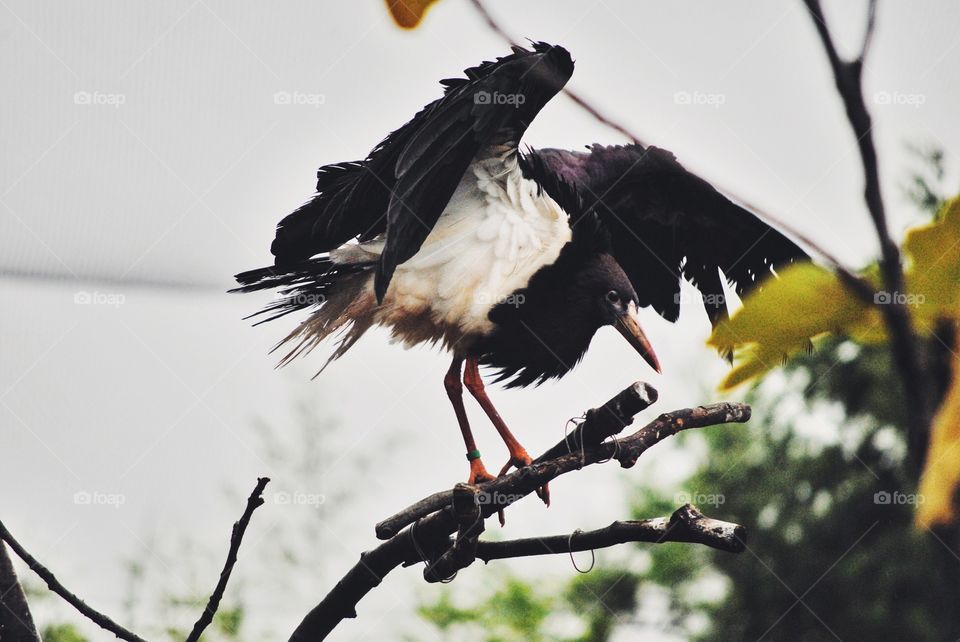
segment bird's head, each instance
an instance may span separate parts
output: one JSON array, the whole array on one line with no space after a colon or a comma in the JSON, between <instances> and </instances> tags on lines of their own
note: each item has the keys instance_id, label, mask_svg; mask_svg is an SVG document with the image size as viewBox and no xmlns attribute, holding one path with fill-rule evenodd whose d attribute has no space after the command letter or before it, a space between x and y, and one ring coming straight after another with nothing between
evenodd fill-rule
<instances>
[{"instance_id":1,"label":"bird's head","mask_svg":"<svg viewBox=\"0 0 960 642\"><path fill-rule=\"evenodd\" d=\"M656 355L640 324L638 316L638 298L632 285L625 272L611 255L604 253L593 256L586 262L578 273L571 288L571 300L577 302L586 316L599 326L613 325L646 362L659 373L661 369Z\"/></svg>"}]
</instances>

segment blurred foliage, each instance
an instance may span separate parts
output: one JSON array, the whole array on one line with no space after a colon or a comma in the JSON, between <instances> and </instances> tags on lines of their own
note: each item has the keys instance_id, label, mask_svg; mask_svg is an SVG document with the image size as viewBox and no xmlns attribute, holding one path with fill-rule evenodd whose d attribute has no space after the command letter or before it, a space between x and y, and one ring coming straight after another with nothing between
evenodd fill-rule
<instances>
[{"instance_id":1,"label":"blurred foliage","mask_svg":"<svg viewBox=\"0 0 960 642\"><path fill-rule=\"evenodd\" d=\"M912 170L909 180L903 191L909 201L922 211L934 216L951 193L955 193L958 190L944 187L946 175L945 161L946 155L943 149L936 146L907 144L906 148L909 154L919 162L919 166Z\"/></svg>"},{"instance_id":2,"label":"blurred foliage","mask_svg":"<svg viewBox=\"0 0 960 642\"><path fill-rule=\"evenodd\" d=\"M472 608L460 608L454 604L449 593L443 592L435 604L419 606L418 613L424 618L435 625L447 639L456 640L465 639L459 629L462 625L470 625L483 633L477 638L490 642L503 642L515 640L528 640L535 642L549 639L541 632L545 620L553 605L553 599L538 595L533 586L513 578L507 578L500 587L481 604Z\"/></svg>"},{"instance_id":3,"label":"blurred foliage","mask_svg":"<svg viewBox=\"0 0 960 642\"><path fill-rule=\"evenodd\" d=\"M780 278L747 296L741 309L714 330L708 342L724 353L733 352L739 363L722 382L721 388L728 389L767 373L778 365L785 355L797 354L812 342L829 334L851 338L862 344L888 341L879 306L865 302L846 286L838 274L812 264L801 264L784 269ZM930 337L951 349L951 343L943 338L945 325L954 336L960 321L960 218L960 197L943 204L933 222L908 230L902 249L906 264L905 293L883 292L876 264L860 273L877 292L874 304L897 302L906 306L917 336ZM917 522L922 526L951 523L956 520L955 494L960 481L960 379L953 377L951 388L931 424L929 454L923 476L923 494L927 500L917 510ZM919 204L922 209L933 194L928 185ZM954 365L953 372L960 374L960 365Z\"/></svg>"},{"instance_id":4,"label":"blurred foliage","mask_svg":"<svg viewBox=\"0 0 960 642\"><path fill-rule=\"evenodd\" d=\"M44 627L40 633L41 639L45 642L89 642L89 640L78 632L72 624L55 624Z\"/></svg>"},{"instance_id":5,"label":"blurred foliage","mask_svg":"<svg viewBox=\"0 0 960 642\"><path fill-rule=\"evenodd\" d=\"M954 606L960 602L960 565L954 551L957 542L955 533L919 532L911 527L912 511L918 496L906 463L902 424L890 424L880 418L863 409L844 418L838 435L817 422L826 420L831 405L862 397L864 385L893 399L882 407L891 410L900 405L899 388L889 383L890 360L886 348L869 345L851 360L849 344L834 342L814 355L804 358L789 370L806 388L807 402L798 411L783 418L776 399L758 391L750 396L758 411L746 431L725 427L706 432L711 454L706 465L685 484L693 492L712 492L724 497L722 518L749 525L748 552L737 557L706 551L709 566L729 579L729 592L720 603L695 606L687 598L673 599L673 608L681 612L700 607L711 623L707 631L694 637L704 640L761 639L822 640L845 639L951 640L960 637L960 618ZM678 585L692 587L704 572L704 566L689 572L656 572L648 578L666 584L676 597ZM806 429L820 436L803 434L794 427L801 414L814 420ZM843 370L826 381L815 379L813 373L839 367Z\"/></svg>"},{"instance_id":6,"label":"blurred foliage","mask_svg":"<svg viewBox=\"0 0 960 642\"><path fill-rule=\"evenodd\" d=\"M418 608L419 615L438 629L444 639L460 641L473 640L488 642L534 642L547 641L580 642L609 640L617 623L631 614L637 605L638 576L616 569L598 567L589 573L579 575L564 585L560 594L556 597L545 594L542 588L511 576L503 576L493 591L471 608L457 606L449 589L442 591L436 601ZM583 633L572 637L564 637L557 633L561 620L572 620Z\"/></svg>"}]
</instances>

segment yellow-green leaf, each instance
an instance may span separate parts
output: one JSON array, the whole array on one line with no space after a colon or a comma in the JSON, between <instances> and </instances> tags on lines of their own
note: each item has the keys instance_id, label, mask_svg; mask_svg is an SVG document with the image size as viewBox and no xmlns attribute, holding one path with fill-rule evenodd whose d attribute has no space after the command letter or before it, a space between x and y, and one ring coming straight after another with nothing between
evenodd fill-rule
<instances>
[{"instance_id":1,"label":"yellow-green leaf","mask_svg":"<svg viewBox=\"0 0 960 642\"><path fill-rule=\"evenodd\" d=\"M956 198L946 204L935 222L909 231L904 242L904 252L909 262L909 267L905 276L908 293L907 302L915 319L924 321L924 326L928 327L942 318L960 318L960 198Z\"/></svg>"},{"instance_id":2,"label":"yellow-green leaf","mask_svg":"<svg viewBox=\"0 0 960 642\"><path fill-rule=\"evenodd\" d=\"M742 307L727 321L717 326L707 343L722 351L733 350L737 365L721 384L721 388L728 389L762 374L781 364L784 357L806 349L811 340L827 332L843 332L863 341L880 341L885 335L880 316L875 308L864 303L830 271L811 263L804 263L787 267L777 279L771 279L760 289L747 296ZM878 279L873 269L866 277L872 281Z\"/></svg>"},{"instance_id":3,"label":"yellow-green leaf","mask_svg":"<svg viewBox=\"0 0 960 642\"><path fill-rule=\"evenodd\" d=\"M954 351L952 383L932 423L929 447L919 489L919 498L916 519L918 525L928 527L952 523L956 518L954 498L955 491L960 481L960 358ZM960 334L958 340L956 349L960 351ZM959 323L956 331L960 331Z\"/></svg>"},{"instance_id":4,"label":"yellow-green leaf","mask_svg":"<svg viewBox=\"0 0 960 642\"><path fill-rule=\"evenodd\" d=\"M414 28L420 23L429 7L438 0L386 0L387 7L392 17L399 26L408 29Z\"/></svg>"}]
</instances>

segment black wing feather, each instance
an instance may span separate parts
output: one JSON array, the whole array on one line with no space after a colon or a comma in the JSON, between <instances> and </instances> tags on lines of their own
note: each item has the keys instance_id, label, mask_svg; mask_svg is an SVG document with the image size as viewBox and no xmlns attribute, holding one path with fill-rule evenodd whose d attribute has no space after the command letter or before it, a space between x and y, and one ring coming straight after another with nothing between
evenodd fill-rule
<instances>
[{"instance_id":1,"label":"black wing feather","mask_svg":"<svg viewBox=\"0 0 960 642\"><path fill-rule=\"evenodd\" d=\"M325 166L318 171L317 195L280 222L271 248L278 266L293 264L335 248L352 239L367 240L386 233L386 242L375 275L375 291L381 301L395 268L417 252L448 203L468 167L482 150L501 144L515 153L521 136L543 106L561 89L573 72L573 62L565 49L538 42L529 50L515 47L510 55L465 70L465 78L446 79L444 96L428 105L403 127L390 134L362 161ZM496 95L521 97L498 103Z\"/></svg>"},{"instance_id":2,"label":"black wing feather","mask_svg":"<svg viewBox=\"0 0 960 642\"><path fill-rule=\"evenodd\" d=\"M396 183L387 212L386 243L375 278L375 289L378 299L382 298L396 267L416 254L449 201L468 167L481 151L493 145L502 145L516 153L520 138L538 112L563 86L572 74L573 64L567 50L542 43L534 43L532 52L515 47L513 54L466 70L467 79L459 82L448 80L444 97L438 101L412 134L396 164ZM499 102L497 96L506 96L506 102Z\"/></svg>"},{"instance_id":3,"label":"black wing feather","mask_svg":"<svg viewBox=\"0 0 960 642\"><path fill-rule=\"evenodd\" d=\"M698 288L711 322L715 325L727 316L720 270L741 297L757 286L778 267L809 257L795 243L744 208L732 202L706 181L686 170L670 152L652 146L645 148L639 145L609 146L594 145L586 152L546 149L533 152L543 166L574 187L583 202L582 212L598 216L610 232L612 252L631 280L642 305L650 305L667 320L674 321L679 317L681 280L685 278ZM542 185L550 193L550 182Z\"/></svg>"}]
</instances>

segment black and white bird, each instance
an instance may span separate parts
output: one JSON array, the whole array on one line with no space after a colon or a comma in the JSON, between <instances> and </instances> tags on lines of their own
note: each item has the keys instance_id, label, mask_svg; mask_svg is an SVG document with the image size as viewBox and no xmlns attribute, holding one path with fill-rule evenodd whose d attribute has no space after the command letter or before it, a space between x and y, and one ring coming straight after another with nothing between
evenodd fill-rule
<instances>
[{"instance_id":1,"label":"black and white bird","mask_svg":"<svg viewBox=\"0 0 960 642\"><path fill-rule=\"evenodd\" d=\"M742 295L786 263L807 257L793 242L683 168L670 152L654 147L593 145L582 151L518 149L522 135L537 114L571 77L575 65L566 49L538 42L529 50L515 47L510 55L465 70L465 77L443 80L445 93L375 147L365 159L320 167L315 196L279 222L271 249L276 265L236 275L242 292L278 288L282 296L261 311L265 322L299 310L308 314L278 345L288 349L280 364L307 353L336 332L340 337L327 363L344 355L371 326L389 327L394 339L404 344L439 343L453 355L444 383L465 440L471 483L492 479L477 451L463 405L461 380L483 408L507 446L510 458L501 473L532 461L487 397L479 367L494 368L506 386L527 386L565 375L581 360L598 328L612 324L658 373L660 364L638 321L637 309L649 305L670 322L679 318L681 280L696 285L713 325L727 316L722 277Z\"/></svg>"}]
</instances>

